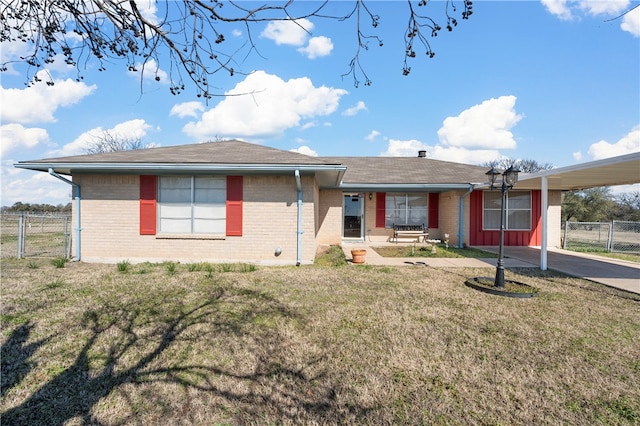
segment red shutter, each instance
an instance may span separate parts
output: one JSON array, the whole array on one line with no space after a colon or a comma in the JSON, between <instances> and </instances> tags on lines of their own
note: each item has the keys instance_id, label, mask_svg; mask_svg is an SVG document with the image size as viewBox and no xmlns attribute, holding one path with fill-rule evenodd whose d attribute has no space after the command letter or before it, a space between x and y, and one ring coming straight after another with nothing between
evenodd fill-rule
<instances>
[{"instance_id":1,"label":"red shutter","mask_svg":"<svg viewBox=\"0 0 640 426\"><path fill-rule=\"evenodd\" d=\"M157 182L157 176L141 175L140 178L140 235L156 235L156 204Z\"/></svg>"},{"instance_id":2,"label":"red shutter","mask_svg":"<svg viewBox=\"0 0 640 426\"><path fill-rule=\"evenodd\" d=\"M382 192L376 192L376 228L386 228L386 193Z\"/></svg>"},{"instance_id":3,"label":"red shutter","mask_svg":"<svg viewBox=\"0 0 640 426\"><path fill-rule=\"evenodd\" d=\"M431 229L439 228L439 193L429 193L428 198L428 223L427 227Z\"/></svg>"},{"instance_id":4,"label":"red shutter","mask_svg":"<svg viewBox=\"0 0 640 426\"><path fill-rule=\"evenodd\" d=\"M243 218L243 176L227 176L227 190L226 213L226 236L242 236Z\"/></svg>"}]
</instances>

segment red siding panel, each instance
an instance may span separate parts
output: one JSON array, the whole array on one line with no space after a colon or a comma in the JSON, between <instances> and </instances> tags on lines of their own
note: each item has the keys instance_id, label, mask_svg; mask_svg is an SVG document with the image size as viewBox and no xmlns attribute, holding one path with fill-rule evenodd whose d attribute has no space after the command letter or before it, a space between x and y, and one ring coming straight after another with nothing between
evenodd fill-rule
<instances>
[{"instance_id":1,"label":"red siding panel","mask_svg":"<svg viewBox=\"0 0 640 426\"><path fill-rule=\"evenodd\" d=\"M521 231L505 231L504 236L504 244L507 246L517 246L540 245L541 241L541 191L535 190L531 192L532 201L531 199L531 230ZM499 245L499 230L483 231L482 226L483 203L482 191L471 193L470 224L470 245Z\"/></svg>"},{"instance_id":2,"label":"red siding panel","mask_svg":"<svg viewBox=\"0 0 640 426\"><path fill-rule=\"evenodd\" d=\"M157 186L157 176L141 175L140 178L140 235L156 235L156 208Z\"/></svg>"},{"instance_id":3,"label":"red siding panel","mask_svg":"<svg viewBox=\"0 0 640 426\"><path fill-rule=\"evenodd\" d=\"M227 176L227 190L226 213L226 236L242 236L243 222L243 176Z\"/></svg>"},{"instance_id":4,"label":"red siding panel","mask_svg":"<svg viewBox=\"0 0 640 426\"><path fill-rule=\"evenodd\" d=\"M429 193L428 198L428 222L427 227L431 229L439 228L439 199L440 193Z\"/></svg>"},{"instance_id":5,"label":"red siding panel","mask_svg":"<svg viewBox=\"0 0 640 426\"><path fill-rule=\"evenodd\" d=\"M382 192L378 192L376 195L376 228L385 228L386 224L386 193Z\"/></svg>"}]
</instances>

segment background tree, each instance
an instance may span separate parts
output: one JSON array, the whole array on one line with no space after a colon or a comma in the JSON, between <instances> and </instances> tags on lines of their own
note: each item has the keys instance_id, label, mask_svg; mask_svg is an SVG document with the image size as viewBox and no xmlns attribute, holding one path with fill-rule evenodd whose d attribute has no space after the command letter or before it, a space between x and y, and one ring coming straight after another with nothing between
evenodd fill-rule
<instances>
[{"instance_id":1,"label":"background tree","mask_svg":"<svg viewBox=\"0 0 640 426\"><path fill-rule=\"evenodd\" d=\"M616 197L612 220L631 221L635 221L640 222L640 192L634 192L620 194Z\"/></svg>"},{"instance_id":2,"label":"background tree","mask_svg":"<svg viewBox=\"0 0 640 426\"><path fill-rule=\"evenodd\" d=\"M11 207L4 206L0 209L4 213L66 213L71 214L71 203L67 203L66 205L59 204L56 206L48 204L33 204L29 203L15 202Z\"/></svg>"},{"instance_id":3,"label":"background tree","mask_svg":"<svg viewBox=\"0 0 640 426\"><path fill-rule=\"evenodd\" d=\"M43 79L35 73L54 61L61 54L66 63L76 67L80 80L90 59L98 60L101 72L110 64L119 63L134 71L138 69L155 74L155 80L160 80L160 67L169 69L170 91L174 94L182 93L189 83L195 85L199 96L211 97L212 76L223 69L231 75L239 71L234 68L234 57L239 51L230 45L225 51L226 34L235 28L224 24L243 24L246 31L246 46L250 52L256 50L252 29L254 24L272 21L295 21L312 17L353 23L356 41L355 52L345 75L352 75L355 86L363 78L366 85L372 84L360 63L360 53L368 49L371 42L381 46L384 42L374 33L382 18L375 13L376 2L372 0L355 0L351 2L312 2L236 2L217 0L158 1L154 3L154 14L141 8L136 1L110 0L94 0L36 1L12 0L0 4L0 43L23 41L29 52L17 60L0 64L0 68L5 71L12 62L22 62L28 65L27 78ZM444 28L451 32L460 19L468 19L472 12L472 2L468 0L437 2L406 0L408 23L404 33L405 50L403 75L410 73L409 60L417 56L417 51L431 58L436 54L428 41ZM45 83L53 85L53 79L48 79Z\"/></svg>"},{"instance_id":4,"label":"background tree","mask_svg":"<svg viewBox=\"0 0 640 426\"><path fill-rule=\"evenodd\" d=\"M607 222L613 220L613 215L616 204L610 188L608 187L597 187L578 191L571 191L564 194L561 216L563 221L592 222Z\"/></svg>"},{"instance_id":5,"label":"background tree","mask_svg":"<svg viewBox=\"0 0 640 426\"><path fill-rule=\"evenodd\" d=\"M488 168L495 168L499 170L505 170L512 166L524 173L534 173L543 170L547 170L553 168L553 164L549 163L538 163L537 161L529 159L518 159L504 158L502 159L489 161L482 164Z\"/></svg>"},{"instance_id":6,"label":"background tree","mask_svg":"<svg viewBox=\"0 0 640 426\"><path fill-rule=\"evenodd\" d=\"M138 137L124 137L113 133L109 131L105 131L100 135L95 137L88 145L85 149L86 154L92 154L130 150L135 150L145 148L142 139Z\"/></svg>"}]
</instances>

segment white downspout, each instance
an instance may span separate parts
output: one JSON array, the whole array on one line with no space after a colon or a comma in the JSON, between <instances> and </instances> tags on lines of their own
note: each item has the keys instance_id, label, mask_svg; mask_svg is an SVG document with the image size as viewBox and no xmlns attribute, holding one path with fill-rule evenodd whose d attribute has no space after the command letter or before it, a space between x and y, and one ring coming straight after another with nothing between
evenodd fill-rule
<instances>
[{"instance_id":1,"label":"white downspout","mask_svg":"<svg viewBox=\"0 0 640 426\"><path fill-rule=\"evenodd\" d=\"M81 261L81 231L80 208L81 207L80 200L81 202L80 193L80 187L78 184L71 181L56 173L53 168L49 168L48 173L53 176L72 186L74 189L74 194L76 209L76 225L75 229L76 233L76 254L73 261Z\"/></svg>"},{"instance_id":2,"label":"white downspout","mask_svg":"<svg viewBox=\"0 0 640 426\"><path fill-rule=\"evenodd\" d=\"M464 198L472 192L474 188L473 184L469 184L469 189L467 192L460 196L459 207L459 244L458 248L463 248L463 234L464 212Z\"/></svg>"},{"instance_id":3,"label":"white downspout","mask_svg":"<svg viewBox=\"0 0 640 426\"><path fill-rule=\"evenodd\" d=\"M298 169L295 170L295 175L297 187L297 255L296 266L300 266L302 257L302 236L303 232L302 225L302 208L303 204L302 199L302 187L300 177L300 173Z\"/></svg>"}]
</instances>

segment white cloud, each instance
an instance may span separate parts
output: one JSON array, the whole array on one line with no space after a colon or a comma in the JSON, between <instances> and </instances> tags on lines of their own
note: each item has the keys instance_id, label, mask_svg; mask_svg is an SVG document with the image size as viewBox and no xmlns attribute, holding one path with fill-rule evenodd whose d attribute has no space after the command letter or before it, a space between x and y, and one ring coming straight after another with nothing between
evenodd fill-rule
<instances>
[{"instance_id":1,"label":"white cloud","mask_svg":"<svg viewBox=\"0 0 640 426\"><path fill-rule=\"evenodd\" d=\"M575 2L576 6L593 16L604 15L613 15L621 13L629 7L629 0L581 0Z\"/></svg>"},{"instance_id":2,"label":"white cloud","mask_svg":"<svg viewBox=\"0 0 640 426\"><path fill-rule=\"evenodd\" d=\"M130 73L140 79L141 74L144 81L151 82L159 82L163 84L168 84L170 79L168 73L162 70L159 66L154 59L150 59L144 64L140 62L137 62L135 69L137 71Z\"/></svg>"},{"instance_id":3,"label":"white cloud","mask_svg":"<svg viewBox=\"0 0 640 426\"><path fill-rule=\"evenodd\" d=\"M300 129L303 130L307 130L318 126L318 122L316 120L312 120L300 126Z\"/></svg>"},{"instance_id":4,"label":"white cloud","mask_svg":"<svg viewBox=\"0 0 640 426\"><path fill-rule=\"evenodd\" d=\"M415 157L418 155L418 151L423 150L429 151L430 147L420 141L415 139L407 140L402 140L390 139L388 144L387 151L381 153L381 156L388 157Z\"/></svg>"},{"instance_id":5,"label":"white cloud","mask_svg":"<svg viewBox=\"0 0 640 426\"><path fill-rule=\"evenodd\" d=\"M460 147L446 147L438 145L428 151L428 156L433 159L468 164L474 164L479 165L490 161L497 160L505 157L497 150L477 149L468 149Z\"/></svg>"},{"instance_id":6,"label":"white cloud","mask_svg":"<svg viewBox=\"0 0 640 426\"><path fill-rule=\"evenodd\" d=\"M333 44L330 38L323 36L316 37L312 37L309 41L306 47L302 47L297 50L302 53L310 59L314 59L320 57L328 56L334 48Z\"/></svg>"},{"instance_id":7,"label":"white cloud","mask_svg":"<svg viewBox=\"0 0 640 426\"><path fill-rule=\"evenodd\" d=\"M316 151L307 146L303 145L298 148L289 150L292 152L294 152L306 155L311 156L317 157L318 155Z\"/></svg>"},{"instance_id":8,"label":"white cloud","mask_svg":"<svg viewBox=\"0 0 640 426\"><path fill-rule=\"evenodd\" d=\"M57 109L75 104L95 91L96 85L91 86L69 79L64 80L55 80L53 87L42 83L38 83L24 89L6 89L0 86L0 97L5 105L11 105L11 108L1 108L0 113L0 121L6 122L29 123L56 122L54 114ZM50 78L42 71L37 74L45 81Z\"/></svg>"},{"instance_id":9,"label":"white cloud","mask_svg":"<svg viewBox=\"0 0 640 426\"><path fill-rule=\"evenodd\" d=\"M235 37L241 37L243 35L242 31L237 29L233 29L231 34Z\"/></svg>"},{"instance_id":10,"label":"white cloud","mask_svg":"<svg viewBox=\"0 0 640 426\"><path fill-rule=\"evenodd\" d=\"M343 114L345 116L354 116L359 112L367 109L366 105L363 101L359 101L356 105L349 108L344 111Z\"/></svg>"},{"instance_id":11,"label":"white cloud","mask_svg":"<svg viewBox=\"0 0 640 426\"><path fill-rule=\"evenodd\" d=\"M202 102L194 101L186 102L174 105L171 110L169 114L171 116L177 115L179 118L192 117L197 118L201 113L205 111L205 107Z\"/></svg>"},{"instance_id":12,"label":"white cloud","mask_svg":"<svg viewBox=\"0 0 640 426\"><path fill-rule=\"evenodd\" d=\"M64 156L81 155L86 153L86 148L96 140L107 132L116 137L120 137L126 139L141 139L145 137L151 126L142 119L134 119L116 125L110 129L104 129L100 127L95 128L83 133L72 142L63 146L61 149L51 151L48 156Z\"/></svg>"},{"instance_id":13,"label":"white cloud","mask_svg":"<svg viewBox=\"0 0 640 426\"><path fill-rule=\"evenodd\" d=\"M227 94L237 96L228 96L213 108L203 113L200 121L187 123L182 130L187 134L201 140L216 136L243 137L264 137L278 135L290 128L299 126L301 120L332 114L338 108L340 97L348 93L344 90L324 86L315 87L310 79L305 77L284 81L277 76L268 74L263 71L256 71L248 76Z\"/></svg>"},{"instance_id":14,"label":"white cloud","mask_svg":"<svg viewBox=\"0 0 640 426\"><path fill-rule=\"evenodd\" d=\"M631 153L640 152L640 126L637 126L617 142L612 144L603 140L593 144L589 148L588 153L593 160L597 160L617 156Z\"/></svg>"},{"instance_id":15,"label":"white cloud","mask_svg":"<svg viewBox=\"0 0 640 426\"><path fill-rule=\"evenodd\" d=\"M551 14L556 15L559 19L564 20L569 20L573 18L572 12L568 5L568 0L540 0L545 7Z\"/></svg>"},{"instance_id":16,"label":"white cloud","mask_svg":"<svg viewBox=\"0 0 640 426\"><path fill-rule=\"evenodd\" d=\"M583 14L587 14L593 16L601 16L614 18L627 11L631 8L630 0L541 0L542 3L549 12L562 20L572 20L578 18ZM640 8L636 8L623 16L621 25L620 26L622 30L628 32L637 37L640 37Z\"/></svg>"},{"instance_id":17,"label":"white cloud","mask_svg":"<svg viewBox=\"0 0 640 426\"><path fill-rule=\"evenodd\" d=\"M449 117L444 120L443 125L438 131L439 140L441 144L451 147L474 148L494 150L499 149L513 149L517 146L510 129L519 122L522 116L516 113L515 108L516 96L503 96L485 101L462 112L456 117Z\"/></svg>"},{"instance_id":18,"label":"white cloud","mask_svg":"<svg viewBox=\"0 0 640 426\"><path fill-rule=\"evenodd\" d=\"M372 130L365 138L365 140L369 141L373 141L381 134L380 132L376 130Z\"/></svg>"},{"instance_id":19,"label":"white cloud","mask_svg":"<svg viewBox=\"0 0 640 426\"><path fill-rule=\"evenodd\" d=\"M279 21L270 21L261 34L262 37L272 40L278 45L287 45L300 46L304 45L310 32L314 26L308 19L300 19L295 21L291 20Z\"/></svg>"},{"instance_id":20,"label":"white cloud","mask_svg":"<svg viewBox=\"0 0 640 426\"><path fill-rule=\"evenodd\" d=\"M4 157L8 153L16 149L28 149L33 148L40 144L47 143L49 140L49 136L46 129L38 128L26 128L19 124L15 123L12 123L0 126L0 139L2 143L0 146L0 152Z\"/></svg>"},{"instance_id":21,"label":"white cloud","mask_svg":"<svg viewBox=\"0 0 640 426\"><path fill-rule=\"evenodd\" d=\"M65 204L71 201L71 187L50 175L48 173L29 171L13 167L14 159L10 160L2 161L1 174L2 178L0 196L0 205L5 206L10 206L19 201L27 203L45 203L54 205L61 204Z\"/></svg>"},{"instance_id":22,"label":"white cloud","mask_svg":"<svg viewBox=\"0 0 640 426\"><path fill-rule=\"evenodd\" d=\"M625 15L621 24L621 29L630 33L636 37L640 37L640 7L638 7L633 10Z\"/></svg>"},{"instance_id":23,"label":"white cloud","mask_svg":"<svg viewBox=\"0 0 640 426\"><path fill-rule=\"evenodd\" d=\"M460 147L446 147L441 145L431 146L415 139L409 140L398 140L390 139L388 145L387 151L381 153L381 156L401 157L416 157L419 151L424 149L427 153L427 157L433 159L468 164L481 164L490 161L502 158L504 157L496 150L473 150Z\"/></svg>"},{"instance_id":24,"label":"white cloud","mask_svg":"<svg viewBox=\"0 0 640 426\"><path fill-rule=\"evenodd\" d=\"M572 154L572 155L575 161L580 162L582 159L582 153L581 151L577 151Z\"/></svg>"}]
</instances>

